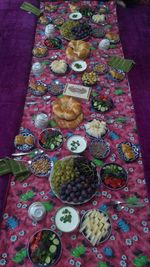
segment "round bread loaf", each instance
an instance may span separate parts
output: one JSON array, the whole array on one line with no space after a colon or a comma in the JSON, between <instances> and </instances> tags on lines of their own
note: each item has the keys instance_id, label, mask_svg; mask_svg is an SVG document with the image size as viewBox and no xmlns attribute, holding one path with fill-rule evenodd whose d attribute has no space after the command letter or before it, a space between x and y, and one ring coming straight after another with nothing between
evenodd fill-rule
<instances>
[{"instance_id":1,"label":"round bread loaf","mask_svg":"<svg viewBox=\"0 0 150 267\"><path fill-rule=\"evenodd\" d=\"M86 59L88 56L90 52L90 44L84 41L80 40L74 40L70 41L66 50L66 55L68 59L73 60Z\"/></svg>"}]
</instances>

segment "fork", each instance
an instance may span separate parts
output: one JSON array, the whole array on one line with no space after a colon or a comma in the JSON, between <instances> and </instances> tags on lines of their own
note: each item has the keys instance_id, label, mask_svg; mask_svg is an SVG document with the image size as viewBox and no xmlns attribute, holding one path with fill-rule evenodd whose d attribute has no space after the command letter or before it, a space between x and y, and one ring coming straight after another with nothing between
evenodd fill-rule
<instances>
[{"instance_id":1,"label":"fork","mask_svg":"<svg viewBox=\"0 0 150 267\"><path fill-rule=\"evenodd\" d=\"M117 210L121 210L122 209L126 207L124 206L126 206L130 208L135 208L138 207L136 208L140 207L138 208L143 207L146 205L144 203L140 203L130 204L124 201L115 200L111 202L110 205L111 206Z\"/></svg>"}]
</instances>

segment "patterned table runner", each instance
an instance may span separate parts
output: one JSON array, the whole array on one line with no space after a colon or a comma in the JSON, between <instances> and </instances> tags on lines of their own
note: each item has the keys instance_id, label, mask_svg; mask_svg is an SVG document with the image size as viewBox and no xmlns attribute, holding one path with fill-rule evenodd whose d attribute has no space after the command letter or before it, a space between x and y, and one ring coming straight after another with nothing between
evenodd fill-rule
<instances>
[{"instance_id":1,"label":"patterned table runner","mask_svg":"<svg viewBox=\"0 0 150 267\"><path fill-rule=\"evenodd\" d=\"M117 149L118 144L122 142L127 141L138 144L138 139L133 106L130 90L127 78L120 82L113 81L107 73L103 75L99 75L99 82L93 86L91 96L95 96L100 94L112 97L115 107L107 113L103 114L95 112L91 105L91 100L81 102L84 109L84 120L76 130L62 130L63 134L66 138L74 134L80 134L87 139L88 145L92 140L85 134L84 124L88 121L95 118L106 121L108 126L109 130L104 139L110 143L111 148L111 152L108 158L104 161L93 158L87 148L84 154L96 164L98 172L104 164L115 162L121 165L127 170L128 176L128 184L123 190L113 191L108 189L102 185L99 191L93 199L87 203L76 207L82 217L87 209L95 208L109 213L112 224L112 233L109 240L97 246L93 247L84 239L83 235L79 233L78 229L71 234L63 233L57 230L54 221L54 217L57 209L64 205L62 202L56 198L50 187L49 183L46 178L41 178L31 175L25 182L21 183L12 179L9 193L1 227L0 248L0 266L5 266L12 267L19 266L28 267L33 266L27 256L27 245L30 238L37 230L44 228L48 228L57 232L61 238L63 246L62 256L60 260L57 264L58 267L67 266L100 267L115 266L113 267L126 266L149 266L150 262L149 252L150 248L149 237L149 218L148 199L146 195L146 191L141 154L138 160L132 163L126 163L120 159ZM34 115L44 112L48 114L50 121L52 117L52 103L56 98L48 93L46 94L52 96L47 100L42 97L34 97L29 90L27 95L22 122L21 129L28 128L33 132L37 141L36 146L39 147L38 140L40 130L35 127L34 122ZM63 77L57 77L51 71L47 63L51 56L57 54L59 58L66 59L65 51L68 41L61 37L58 29L55 34L63 40L63 46L61 50L50 50L48 55L44 58L37 59L34 55L32 63L39 61L45 65L43 74L39 77L35 77L31 71L30 76L30 82L37 80L49 84L56 79L64 83L82 84L81 75L71 71ZM122 57L123 53L120 42L113 46L105 52L97 48L101 39L90 38L89 42L92 47L91 53L87 61L89 71L92 70L95 62L99 62L107 64L107 55L116 55ZM38 223L33 222L28 216L28 208L34 201L40 201L45 205L47 212L45 219ZM128 202L139 201L146 205L142 208L130 208L127 206L119 212L115 212L109 205L110 201L116 199L123 200L127 198ZM108 24L103 26L106 32L113 31L118 32L116 9L114 2L112 0L109 5L110 12L108 18ZM70 11L68 1L63 2L59 2L57 11L53 13L43 12L49 19L60 16L67 20ZM38 22L35 39L35 47L44 45L45 35L45 26ZM63 146L54 152L46 152L54 162L61 158L70 154L64 141ZM44 3L41 3L41 9L44 9ZM85 2L90 4L90 0ZM96 5L96 1L91 4ZM22 158L27 160L30 158Z\"/></svg>"}]
</instances>

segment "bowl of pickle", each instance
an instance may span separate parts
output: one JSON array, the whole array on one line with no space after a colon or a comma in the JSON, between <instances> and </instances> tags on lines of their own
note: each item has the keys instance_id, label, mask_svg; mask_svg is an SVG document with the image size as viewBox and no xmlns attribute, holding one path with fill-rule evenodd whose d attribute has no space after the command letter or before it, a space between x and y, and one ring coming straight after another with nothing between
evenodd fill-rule
<instances>
[{"instance_id":1,"label":"bowl of pickle","mask_svg":"<svg viewBox=\"0 0 150 267\"><path fill-rule=\"evenodd\" d=\"M83 84L87 86L91 86L97 83L98 79L98 76L96 72L92 71L90 72L84 72L84 73L82 77Z\"/></svg>"}]
</instances>

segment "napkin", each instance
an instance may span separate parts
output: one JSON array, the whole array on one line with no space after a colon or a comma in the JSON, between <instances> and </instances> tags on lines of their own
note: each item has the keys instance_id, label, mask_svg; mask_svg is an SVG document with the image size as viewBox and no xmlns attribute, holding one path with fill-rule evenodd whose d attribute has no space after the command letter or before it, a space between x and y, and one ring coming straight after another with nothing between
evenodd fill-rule
<instances>
[{"instance_id":1,"label":"napkin","mask_svg":"<svg viewBox=\"0 0 150 267\"><path fill-rule=\"evenodd\" d=\"M40 12L42 11L33 5L27 2L23 2L23 4L19 7L24 10L32 13L37 16L40 16L42 12Z\"/></svg>"},{"instance_id":2,"label":"napkin","mask_svg":"<svg viewBox=\"0 0 150 267\"><path fill-rule=\"evenodd\" d=\"M30 172L28 168L21 162L8 158L3 158L5 159L0 159L0 175L3 175L11 173L15 176L16 180L23 181L30 176L31 173Z\"/></svg>"},{"instance_id":3,"label":"napkin","mask_svg":"<svg viewBox=\"0 0 150 267\"><path fill-rule=\"evenodd\" d=\"M121 70L127 73L129 72L135 63L133 60L127 59L122 58L117 56L112 56L108 63L108 65L116 69Z\"/></svg>"}]
</instances>

